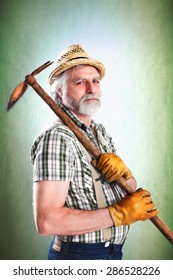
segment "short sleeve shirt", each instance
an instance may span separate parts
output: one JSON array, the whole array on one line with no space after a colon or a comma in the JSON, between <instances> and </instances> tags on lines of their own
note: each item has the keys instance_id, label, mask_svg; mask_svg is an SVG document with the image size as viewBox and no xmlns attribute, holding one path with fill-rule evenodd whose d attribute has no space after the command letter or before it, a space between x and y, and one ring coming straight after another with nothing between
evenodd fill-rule
<instances>
[{"instance_id":1,"label":"short sleeve shirt","mask_svg":"<svg viewBox=\"0 0 173 280\"><path fill-rule=\"evenodd\" d=\"M59 120L57 120L56 122L38 136L34 142L31 151L31 161L33 165L33 181L51 180L65 181L69 182L69 188L65 203L65 206L71 208L85 210L96 210L98 207L94 187L90 163L77 138L69 128ZM111 137L106 132L105 128L101 124L97 124L92 120L92 130L88 128L70 111L63 107L63 109L73 120L83 132L86 135L92 140L102 153L107 152L115 152L114 144ZM111 205L121 200L124 195L124 193L118 185L114 183L109 184L103 177L102 180L102 186L107 206ZM69 241L76 242L95 243L104 242L102 229L97 231L73 236L61 236L61 239L65 242ZM129 227L124 225L116 227L113 225L111 229L112 233L111 242L117 244L122 244L126 237ZM94 131L94 137L91 131Z\"/></svg>"}]
</instances>

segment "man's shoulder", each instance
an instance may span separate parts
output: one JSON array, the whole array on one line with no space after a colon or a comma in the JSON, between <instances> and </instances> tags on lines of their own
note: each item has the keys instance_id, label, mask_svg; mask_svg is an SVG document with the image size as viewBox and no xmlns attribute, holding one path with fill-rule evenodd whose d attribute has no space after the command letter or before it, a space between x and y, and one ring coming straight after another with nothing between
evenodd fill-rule
<instances>
[{"instance_id":1,"label":"man's shoulder","mask_svg":"<svg viewBox=\"0 0 173 280\"><path fill-rule=\"evenodd\" d=\"M74 134L66 125L59 121L54 121L54 122L46 126L37 136L34 140L31 147L31 162L33 162L33 158L34 160L36 154L39 149L39 147L43 147L43 146L51 144L52 145L56 145L62 141L65 141L68 145L70 142L73 146L73 143L76 143L77 138L76 137Z\"/></svg>"},{"instance_id":2,"label":"man's shoulder","mask_svg":"<svg viewBox=\"0 0 173 280\"><path fill-rule=\"evenodd\" d=\"M32 147L33 149L33 146L38 146L39 144L40 143L46 141L57 141L58 138L63 138L67 140L76 141L76 137L72 131L64 124L61 121L57 120L47 125L38 133L33 142Z\"/></svg>"},{"instance_id":3,"label":"man's shoulder","mask_svg":"<svg viewBox=\"0 0 173 280\"><path fill-rule=\"evenodd\" d=\"M51 132L51 131L65 137L69 137L73 139L76 139L75 135L71 129L66 125L62 122L58 120L59 121L55 121L52 126L48 128L47 132Z\"/></svg>"},{"instance_id":4,"label":"man's shoulder","mask_svg":"<svg viewBox=\"0 0 173 280\"><path fill-rule=\"evenodd\" d=\"M75 139L75 135L74 134L70 129L69 127L64 124L64 123L59 120L55 120L55 121L50 124L49 124L43 129L42 130L39 134L36 139L40 139L47 135L61 136L69 138L67 137L69 137L73 139Z\"/></svg>"}]
</instances>

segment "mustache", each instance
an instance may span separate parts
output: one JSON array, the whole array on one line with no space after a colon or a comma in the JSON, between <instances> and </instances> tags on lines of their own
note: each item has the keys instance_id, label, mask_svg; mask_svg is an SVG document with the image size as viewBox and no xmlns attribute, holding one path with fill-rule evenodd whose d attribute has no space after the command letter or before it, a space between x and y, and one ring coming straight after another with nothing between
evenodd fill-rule
<instances>
[{"instance_id":1,"label":"mustache","mask_svg":"<svg viewBox=\"0 0 173 280\"><path fill-rule=\"evenodd\" d=\"M81 99L80 102L82 102L86 100L92 99L96 99L98 101L102 100L101 99L101 97L96 93L92 94L94 93L87 93L89 94L85 94Z\"/></svg>"}]
</instances>

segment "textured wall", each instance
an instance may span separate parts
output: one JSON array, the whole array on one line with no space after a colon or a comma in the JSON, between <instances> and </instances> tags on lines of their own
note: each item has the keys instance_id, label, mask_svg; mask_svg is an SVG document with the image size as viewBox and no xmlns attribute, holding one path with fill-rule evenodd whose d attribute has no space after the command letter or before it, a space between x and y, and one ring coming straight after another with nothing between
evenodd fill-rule
<instances>
[{"instance_id":1,"label":"textured wall","mask_svg":"<svg viewBox=\"0 0 173 280\"><path fill-rule=\"evenodd\" d=\"M31 88L12 110L6 113L7 102L14 87L23 80L25 75L29 73L46 61L55 59L61 49L72 43L81 43L90 54L102 60L106 67L107 73L103 83L103 103L102 110L96 115L96 119L104 123L113 136L120 154L132 170L138 181L138 185L150 190L160 212L159 216L173 229L173 206L172 202L173 194L173 146L172 142L173 132L173 115L172 111L173 95L173 82L172 78L173 70L173 0L89 0L85 1L75 0L31 0L27 1L17 0L7 0L1 5L0 14L0 62L0 92L1 96L0 109L0 217L1 224L0 235L0 259L46 259L47 253L47 248L51 238L39 236L35 230L32 206L32 168L29 157L30 153L30 148L34 139L46 122L50 121L52 113L48 107L34 92ZM135 223L132 227L124 248L124 259L173 259L173 251L172 246L150 222L150 221ZM48 89L47 76L51 70L51 66L36 78L47 91Z\"/></svg>"}]
</instances>

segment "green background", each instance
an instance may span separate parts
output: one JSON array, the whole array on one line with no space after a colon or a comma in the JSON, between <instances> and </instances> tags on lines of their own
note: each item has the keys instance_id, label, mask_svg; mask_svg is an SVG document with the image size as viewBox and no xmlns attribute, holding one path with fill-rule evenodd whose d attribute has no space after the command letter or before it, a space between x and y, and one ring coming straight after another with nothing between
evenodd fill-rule
<instances>
[{"instance_id":1,"label":"green background","mask_svg":"<svg viewBox=\"0 0 173 280\"><path fill-rule=\"evenodd\" d=\"M23 81L25 75L29 73L46 61L55 59L59 51L70 44L79 43L84 47L89 54L101 60L105 65L107 72L103 84L103 101L102 110L94 117L107 127L114 139L119 153L133 171L139 186L150 190L157 206L160 210L159 217L173 230L173 128L173 0L89 0L85 1L75 0L7 0L1 2L0 15L0 94L1 98L0 107L0 259L47 259L47 250L51 237L39 236L35 229L32 205L32 167L30 163L30 148L35 137L46 123L50 121L53 115L51 111L35 92L30 88L18 103L7 113L6 108L11 92L19 82ZM132 225L130 232L124 247L124 259L129 260L154 260L168 260L173 259L173 247L149 220ZM45 89L49 90L47 79L48 74L52 70L51 66L39 75L37 79Z\"/></svg>"}]
</instances>

